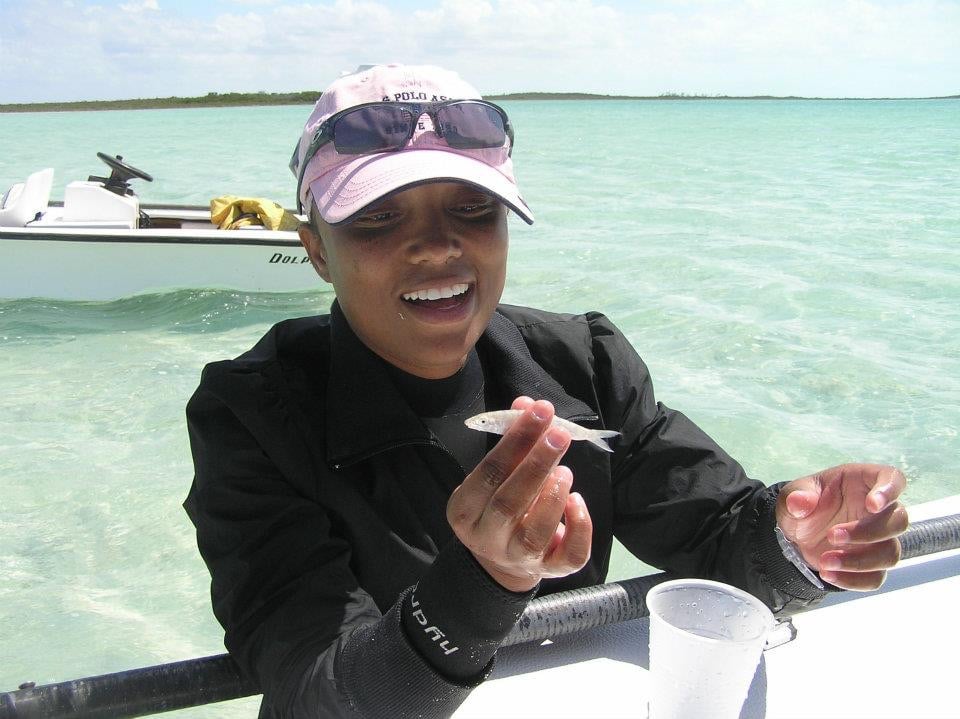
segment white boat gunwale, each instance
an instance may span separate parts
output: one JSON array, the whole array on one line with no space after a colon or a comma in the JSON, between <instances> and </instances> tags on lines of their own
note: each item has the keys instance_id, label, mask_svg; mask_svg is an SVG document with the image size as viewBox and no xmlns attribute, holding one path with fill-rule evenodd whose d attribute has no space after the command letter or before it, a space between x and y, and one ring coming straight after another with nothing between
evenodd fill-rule
<instances>
[{"instance_id":1,"label":"white boat gunwale","mask_svg":"<svg viewBox=\"0 0 960 719\"><path fill-rule=\"evenodd\" d=\"M258 223L236 229L221 229L211 218L210 206L188 204L142 203L128 183L133 178L148 180L150 176L123 163L121 158L97 154L114 171L109 178L93 177L68 183L62 201L50 201L53 168L42 169L14 186L0 200L0 296L4 299L44 299L94 301L114 300L139 294L196 289L214 289L249 292L298 292L319 290L322 284L294 230L271 230Z\"/></svg>"},{"instance_id":2,"label":"white boat gunwale","mask_svg":"<svg viewBox=\"0 0 960 719\"><path fill-rule=\"evenodd\" d=\"M944 616L960 595L960 550L955 529L960 512L960 494L910 507L911 521L930 520L951 523L942 529L950 548L920 551L891 570L888 582L877 591L835 593L820 605L792 616L798 627L791 640L767 647L741 713L741 719L900 719L906 715L955 719L953 650L960 635L957 623ZM552 623L564 631L547 640L533 639L502 647L490 677L477 687L453 716L457 719L478 719L501 715L507 706L511 715L548 719L579 719L584 716L642 717L649 692L649 622L646 616L620 621L604 610L605 623L571 632L569 617L582 618L578 608L549 607L542 613L564 621ZM41 716L69 717L108 701L116 718L192 707L257 694L257 687L242 677L231 656L223 654L38 687L30 684L0 696L0 717L14 719ZM149 686L151 695L129 713L110 696L92 688L107 685L113 692L130 683L129 701ZM864 692L851 689L876 684L878 666L905 690ZM60 714L32 713L51 696L62 700ZM845 636L843 662L836 662L837 636ZM815 673L815 691L801 679ZM539 610L530 612L531 623L542 622Z\"/></svg>"},{"instance_id":3,"label":"white boat gunwale","mask_svg":"<svg viewBox=\"0 0 960 719\"><path fill-rule=\"evenodd\" d=\"M0 228L0 241L36 241L109 243L113 242L142 244L161 243L223 245L257 245L295 247L302 246L296 233L289 231L250 229L227 231L216 229L194 229L180 230L153 228L145 229L114 229L73 227L68 230L42 227Z\"/></svg>"}]
</instances>

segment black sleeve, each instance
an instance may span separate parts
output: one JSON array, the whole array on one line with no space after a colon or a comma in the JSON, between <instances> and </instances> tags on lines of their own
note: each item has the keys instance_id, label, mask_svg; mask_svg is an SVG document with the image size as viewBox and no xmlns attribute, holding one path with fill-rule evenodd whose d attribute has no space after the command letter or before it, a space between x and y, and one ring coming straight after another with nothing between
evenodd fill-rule
<instances>
[{"instance_id":1,"label":"black sleeve","mask_svg":"<svg viewBox=\"0 0 960 719\"><path fill-rule=\"evenodd\" d=\"M422 656L443 675L459 681L473 681L486 674L496 651L519 619L536 590L520 593L510 592L495 582L460 541L454 538L443 550L403 603L401 612L404 628L413 645Z\"/></svg>"},{"instance_id":2,"label":"black sleeve","mask_svg":"<svg viewBox=\"0 0 960 719\"><path fill-rule=\"evenodd\" d=\"M614 534L632 553L649 564L683 574L714 578L741 587L762 599L775 610L804 606L823 597L825 592L814 587L784 557L774 535L776 498L780 485L769 487L747 477L742 467L687 417L655 401L650 373L627 339L605 316L594 314L588 316L592 336L598 395L605 424L622 432L613 462Z\"/></svg>"},{"instance_id":3,"label":"black sleeve","mask_svg":"<svg viewBox=\"0 0 960 719\"><path fill-rule=\"evenodd\" d=\"M198 546L210 572L213 611L225 630L225 645L246 675L257 682L264 696L267 717L448 717L487 674L491 665L485 651L474 655L473 676L457 678L436 669L409 639L401 621L401 611L409 589L383 615L350 570L351 546L336 534L321 504L295 490L256 440L255 434L221 398L201 385L186 409L196 476L184 506L196 528ZM432 602L446 580L468 582L453 593L464 597L484 585L481 601L444 611L444 621L463 629L463 647L476 646L471 632L490 633L491 625L483 623L479 631L468 615L474 612L501 619L493 629L497 646L530 597L498 593L463 563L455 545L440 554L451 557L445 563L461 567L460 577L438 560L424 576L425 601Z\"/></svg>"},{"instance_id":4,"label":"black sleeve","mask_svg":"<svg viewBox=\"0 0 960 719\"><path fill-rule=\"evenodd\" d=\"M225 629L224 643L245 674L257 682L273 717L362 716L398 717L418 712L424 716L447 716L467 697L471 687L441 677L409 644L399 622L400 599L383 615L350 570L350 546L335 534L321 505L294 490L233 411L201 385L186 409L195 470L194 481L184 506L197 529L197 544L210 572L214 614Z\"/></svg>"}]
</instances>

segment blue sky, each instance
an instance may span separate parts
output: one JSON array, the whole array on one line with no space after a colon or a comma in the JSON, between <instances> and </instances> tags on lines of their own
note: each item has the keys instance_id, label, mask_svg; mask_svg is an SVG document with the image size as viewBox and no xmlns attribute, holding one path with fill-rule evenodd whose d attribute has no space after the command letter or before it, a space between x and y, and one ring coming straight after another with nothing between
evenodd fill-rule
<instances>
[{"instance_id":1,"label":"blue sky","mask_svg":"<svg viewBox=\"0 0 960 719\"><path fill-rule=\"evenodd\" d=\"M616 94L656 95L662 93L878 97L960 95L960 0L357 0L216 0L208 3L185 0L0 0L0 103L202 95L212 92L320 90L341 72L369 62L428 62L456 69L484 93L524 91L577 91Z\"/></svg>"}]
</instances>

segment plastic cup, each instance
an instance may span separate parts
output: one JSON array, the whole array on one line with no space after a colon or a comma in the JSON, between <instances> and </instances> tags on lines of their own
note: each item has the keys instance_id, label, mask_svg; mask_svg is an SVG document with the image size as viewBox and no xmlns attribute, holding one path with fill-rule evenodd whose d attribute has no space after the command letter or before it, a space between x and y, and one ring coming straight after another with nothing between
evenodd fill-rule
<instances>
[{"instance_id":1,"label":"plastic cup","mask_svg":"<svg viewBox=\"0 0 960 719\"><path fill-rule=\"evenodd\" d=\"M662 583L649 590L646 600L650 615L650 659L651 687L648 719L738 719L757 668L767 635L775 623L772 613L763 603L748 593L726 584L709 580L681 579Z\"/></svg>"}]
</instances>

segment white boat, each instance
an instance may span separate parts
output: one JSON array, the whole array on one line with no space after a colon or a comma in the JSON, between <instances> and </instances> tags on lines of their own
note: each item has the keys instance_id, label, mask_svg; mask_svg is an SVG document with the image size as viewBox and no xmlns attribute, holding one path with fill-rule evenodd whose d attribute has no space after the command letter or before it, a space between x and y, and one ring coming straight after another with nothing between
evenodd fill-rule
<instances>
[{"instance_id":1,"label":"white boat","mask_svg":"<svg viewBox=\"0 0 960 719\"><path fill-rule=\"evenodd\" d=\"M912 525L902 539L905 557L878 591L833 593L815 608L783 618L767 644L739 719L901 719L908 717L955 719L960 715L956 698L955 648L960 644L960 625L953 613L960 600L960 494L909 508ZM492 675L472 693L454 714L455 719L514 717L555 719L593 717L646 717L649 692L649 623L643 598L647 589L667 577L659 574L534 599L499 651ZM256 694L229 655L219 655L41 686L28 685L0 695L0 719L73 719L77 717L135 717Z\"/></svg>"},{"instance_id":2,"label":"white boat","mask_svg":"<svg viewBox=\"0 0 960 719\"><path fill-rule=\"evenodd\" d=\"M960 623L954 613L960 599L960 494L908 508L912 525L903 542L905 559L889 572L887 580L878 591L833 593L815 608L789 617L794 630L780 641L768 642L739 719L958 719L960 710L956 694L957 672L954 653L960 642ZM520 643L501 649L491 677L477 688L455 714L455 719L475 719L497 716L560 719L591 717L645 717L650 688L649 661L649 618L643 617L538 641ZM937 536L938 547L927 553L916 541Z\"/></svg>"},{"instance_id":3,"label":"white boat","mask_svg":"<svg viewBox=\"0 0 960 719\"><path fill-rule=\"evenodd\" d=\"M67 183L62 202L49 202L54 173L51 167L31 174L24 182L13 185L0 199L0 299L36 297L76 300L109 300L140 293L189 288L222 288L253 292L299 291L318 288L321 283L294 231L269 230L259 226L230 230L217 229L206 206L142 205L129 183L133 179L153 181L150 175L123 162L122 157L96 153L111 169L110 177L92 177Z\"/></svg>"}]
</instances>

